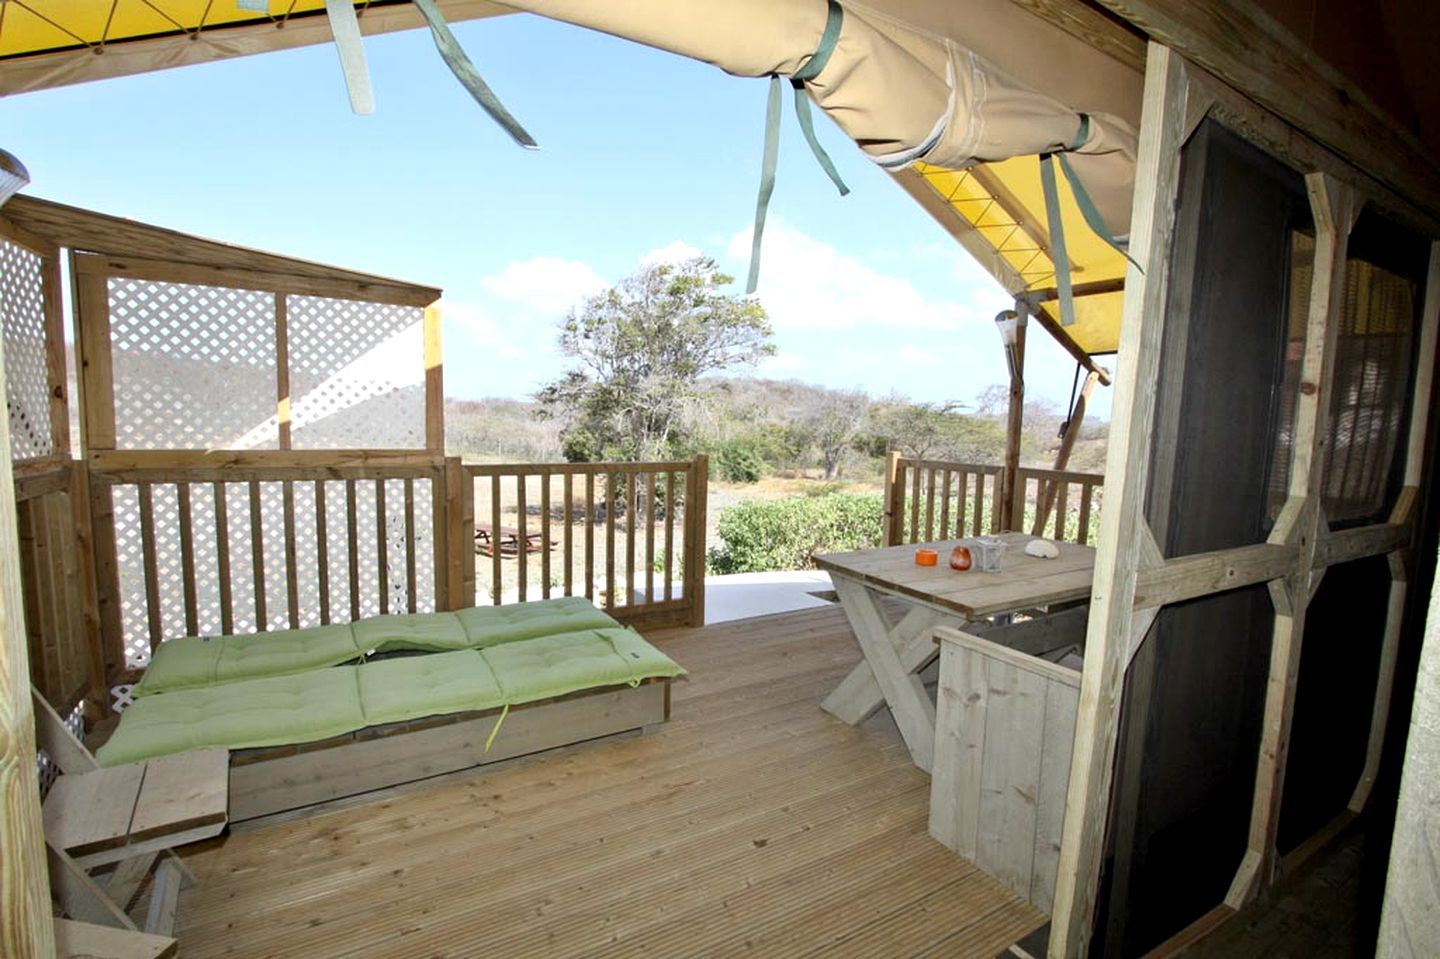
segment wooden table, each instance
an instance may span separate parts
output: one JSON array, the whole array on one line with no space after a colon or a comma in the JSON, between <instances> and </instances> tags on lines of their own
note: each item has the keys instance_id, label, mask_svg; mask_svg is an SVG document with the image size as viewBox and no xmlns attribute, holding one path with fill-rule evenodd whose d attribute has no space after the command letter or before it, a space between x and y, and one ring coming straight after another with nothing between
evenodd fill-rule
<instances>
[{"instance_id":1,"label":"wooden table","mask_svg":"<svg viewBox=\"0 0 1440 959\"><path fill-rule=\"evenodd\" d=\"M1094 548L1056 542L1060 555L1055 559L1040 559L1023 554L1024 544L1037 537L1016 533L999 534L1006 547L1000 571L986 573L974 568L961 573L948 568L948 557L954 545L973 544L973 538L813 556L817 567L827 570L865 658L822 703L823 709L854 726L883 705L888 705L916 765L929 772L934 758L935 710L919 674L939 654L932 634L937 626L962 626L1005 614L1088 599L1093 575ZM926 568L915 563L915 551L923 545L939 552L939 565ZM886 611L886 597L902 599L909 608L896 620Z\"/></svg>"}]
</instances>

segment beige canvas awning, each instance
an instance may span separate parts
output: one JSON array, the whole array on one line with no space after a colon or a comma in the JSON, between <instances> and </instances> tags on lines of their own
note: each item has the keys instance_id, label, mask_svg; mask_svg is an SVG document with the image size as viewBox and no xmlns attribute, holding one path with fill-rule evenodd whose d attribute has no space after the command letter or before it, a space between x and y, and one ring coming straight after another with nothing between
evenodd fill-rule
<instances>
[{"instance_id":1,"label":"beige canvas awning","mask_svg":"<svg viewBox=\"0 0 1440 959\"><path fill-rule=\"evenodd\" d=\"M870 0L844 4L844 24L828 64L805 85L809 94L868 155L893 171L903 186L974 254L1011 294L1028 293L1059 340L1081 356L1115 349L1124 258L1090 232L1062 181L1061 206L1076 295L1076 323L1061 330L1052 294L1056 279L1035 154L1074 145L1082 113L1090 116L1090 136L1069 159L1113 235L1127 234L1141 85L1138 69L1007 0ZM99 6L87 0L30 0L8 4L0 28L0 94L331 40L322 0L292 0L278 15L205 0L116 0ZM827 21L826 0L731 0L721 4L680 0L515 0L507 7L483 0L438 0L447 18L457 20L525 9L702 60L739 76L791 75L813 57ZM408 0L355 0L362 33L418 27L423 23Z\"/></svg>"}]
</instances>

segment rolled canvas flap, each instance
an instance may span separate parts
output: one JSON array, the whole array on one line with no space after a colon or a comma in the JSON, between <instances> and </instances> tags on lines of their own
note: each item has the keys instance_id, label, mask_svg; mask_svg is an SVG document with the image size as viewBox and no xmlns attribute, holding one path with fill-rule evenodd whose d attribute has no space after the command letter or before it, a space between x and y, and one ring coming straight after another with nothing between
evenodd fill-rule
<instances>
[{"instance_id":1,"label":"rolled canvas flap","mask_svg":"<svg viewBox=\"0 0 1440 959\"><path fill-rule=\"evenodd\" d=\"M953 168L1064 149L1074 141L1081 124L1078 110L1021 83L959 43L911 27L869 9L846 7L840 36L824 71L805 84L812 98L873 159L890 168L918 160ZM817 50L828 11L823 0L733 0L720 4L690 0L511 0L511 6L629 39L706 62L737 76L792 75ZM1090 137L1071 162L1113 234L1127 234L1134 170L1135 132L1126 122L1104 113L1092 117Z\"/></svg>"}]
</instances>

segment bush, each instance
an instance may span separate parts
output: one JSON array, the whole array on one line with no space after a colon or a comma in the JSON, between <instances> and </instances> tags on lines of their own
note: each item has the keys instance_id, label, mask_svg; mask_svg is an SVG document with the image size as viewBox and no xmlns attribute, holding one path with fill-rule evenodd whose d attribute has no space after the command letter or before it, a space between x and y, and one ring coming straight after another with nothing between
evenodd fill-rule
<instances>
[{"instance_id":1,"label":"bush","mask_svg":"<svg viewBox=\"0 0 1440 959\"><path fill-rule=\"evenodd\" d=\"M875 547L880 544L883 528L883 504L880 495L833 493L819 497L799 497L743 503L722 512L717 528L724 545L709 551L710 572L721 574L814 568L810 554Z\"/></svg>"},{"instance_id":2,"label":"bush","mask_svg":"<svg viewBox=\"0 0 1440 959\"><path fill-rule=\"evenodd\" d=\"M744 438L726 442L714 451L714 464L720 478L731 483L754 483L759 481L765 473L766 463L759 444L752 439Z\"/></svg>"}]
</instances>

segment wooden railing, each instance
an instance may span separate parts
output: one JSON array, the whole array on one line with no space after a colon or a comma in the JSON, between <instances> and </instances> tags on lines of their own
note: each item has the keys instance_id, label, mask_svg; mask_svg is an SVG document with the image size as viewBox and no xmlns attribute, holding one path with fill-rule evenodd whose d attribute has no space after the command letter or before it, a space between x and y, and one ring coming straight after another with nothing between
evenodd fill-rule
<instances>
[{"instance_id":1,"label":"wooden railing","mask_svg":"<svg viewBox=\"0 0 1440 959\"><path fill-rule=\"evenodd\" d=\"M1103 484L1103 475L1022 467L1017 474L1015 503L1011 517L1002 517L1001 501L1006 469L1002 466L912 459L892 454L886 473L884 541L889 545L959 538L1008 530L1020 531L1083 544L1090 542L1098 522L1099 492Z\"/></svg>"},{"instance_id":2,"label":"wooden railing","mask_svg":"<svg viewBox=\"0 0 1440 959\"><path fill-rule=\"evenodd\" d=\"M174 636L261 632L351 621L369 615L450 608L443 461L424 453L378 454L343 451L285 452L279 453L104 453L91 457L91 495L99 571L100 612L106 636L123 636L125 659L130 665L145 661L156 644Z\"/></svg>"},{"instance_id":3,"label":"wooden railing","mask_svg":"<svg viewBox=\"0 0 1440 959\"><path fill-rule=\"evenodd\" d=\"M478 601L499 603L582 594L626 623L650 625L703 622L707 475L709 461L703 455L692 461L637 463L465 465L463 491L472 499L460 508L484 534L475 558Z\"/></svg>"}]
</instances>

